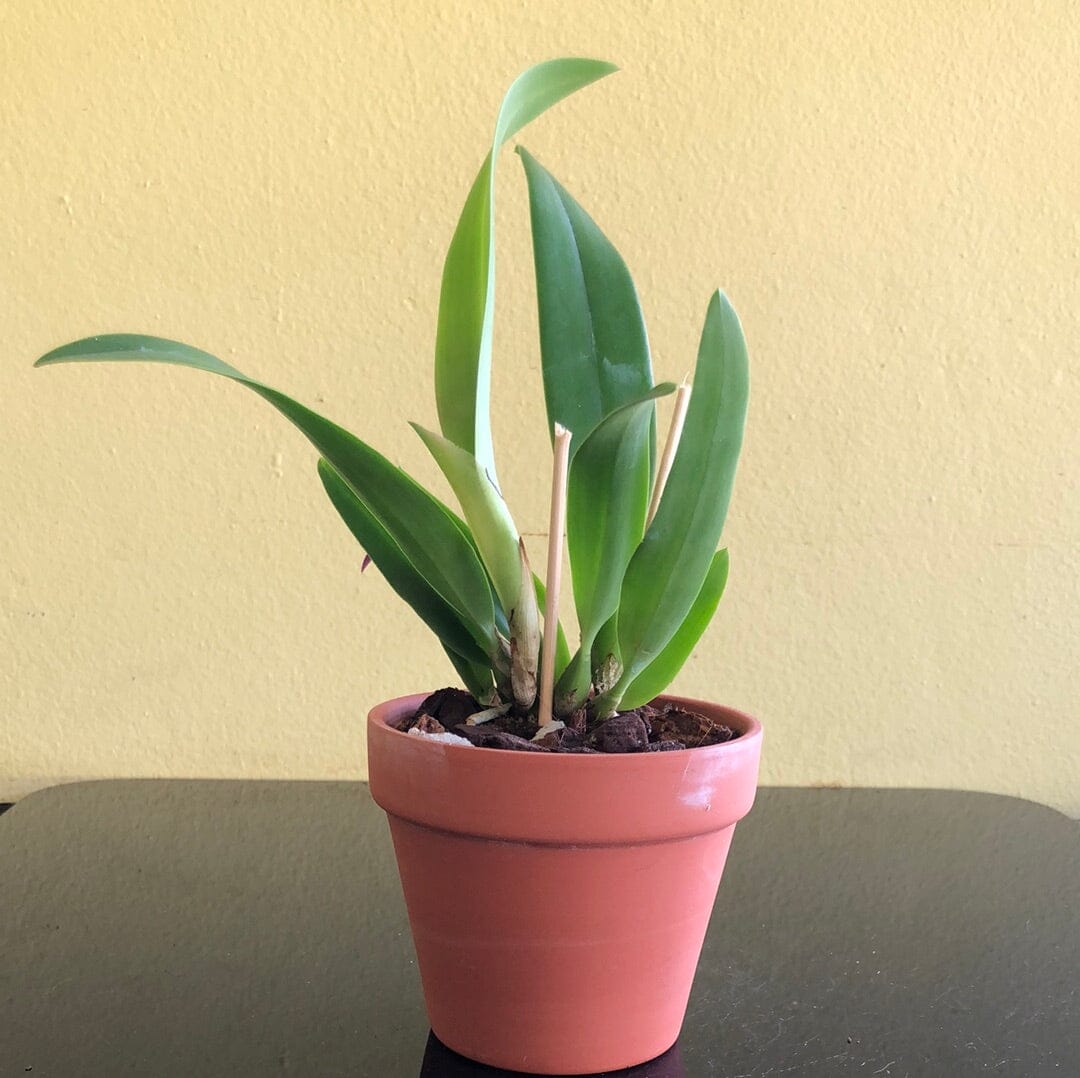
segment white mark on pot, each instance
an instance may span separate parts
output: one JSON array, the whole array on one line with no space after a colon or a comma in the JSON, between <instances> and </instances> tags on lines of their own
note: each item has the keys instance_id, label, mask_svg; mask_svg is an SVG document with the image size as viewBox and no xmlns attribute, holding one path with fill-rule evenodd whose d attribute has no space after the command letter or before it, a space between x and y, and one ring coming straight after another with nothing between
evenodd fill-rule
<instances>
[{"instance_id":1,"label":"white mark on pot","mask_svg":"<svg viewBox=\"0 0 1080 1078\"><path fill-rule=\"evenodd\" d=\"M706 812L711 810L711 800L712 788L709 784L696 789L685 792L680 796L680 800L684 805L694 808L704 808Z\"/></svg>"}]
</instances>

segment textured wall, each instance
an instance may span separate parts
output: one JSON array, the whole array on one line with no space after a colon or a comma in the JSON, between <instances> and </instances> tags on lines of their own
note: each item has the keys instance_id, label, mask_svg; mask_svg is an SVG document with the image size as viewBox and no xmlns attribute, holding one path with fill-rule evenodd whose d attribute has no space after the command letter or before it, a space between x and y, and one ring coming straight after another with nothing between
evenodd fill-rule
<instances>
[{"instance_id":1,"label":"textured wall","mask_svg":"<svg viewBox=\"0 0 1080 1078\"><path fill-rule=\"evenodd\" d=\"M741 313L751 347L754 389L746 451L728 527L733 580L715 624L676 687L752 709L767 722L765 782L971 787L1024 795L1080 814L1078 393L1080 202L1080 14L1069 4L899 3L384 4L267 0L259 4L0 0L0 505L0 799L62 777L122 775L354 777L364 774L362 716L372 701L448 681L452 672L433 641L373 572L360 576L357 548L321 494L312 449L259 399L209 376L152 367L29 369L35 355L77 335L114 330L146 331L195 342L352 426L423 480L439 481L406 419L435 423L429 377L441 260L506 84L528 63L559 54L600 55L625 69L560 106L520 138L595 214L636 272L661 377L679 378L691 364L709 290L723 285ZM523 179L510 154L500 175L500 283L495 386L497 449L510 502L541 563L547 470Z\"/></svg>"}]
</instances>

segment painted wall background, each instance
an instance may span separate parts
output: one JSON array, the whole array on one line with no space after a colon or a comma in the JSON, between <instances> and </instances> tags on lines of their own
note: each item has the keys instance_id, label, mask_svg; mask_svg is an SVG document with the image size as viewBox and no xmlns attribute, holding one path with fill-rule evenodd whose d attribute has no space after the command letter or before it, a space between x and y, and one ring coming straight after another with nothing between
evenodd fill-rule
<instances>
[{"instance_id":1,"label":"painted wall background","mask_svg":"<svg viewBox=\"0 0 1080 1078\"><path fill-rule=\"evenodd\" d=\"M624 70L562 105L520 137L590 210L627 257L644 301L658 376L678 379L691 366L709 290L723 285L741 311L755 379L747 444L727 533L733 577L716 623L676 687L752 709L767 722L764 782L965 787L1026 796L1080 815L1079 555L1080 13L1065 3L914 2L483 4L69 2L0 1L0 691L0 800L61 779L122 775L352 778L364 775L363 715L374 700L447 682L452 673L436 644L373 571L359 576L359 551L323 497L308 444L255 396L205 375L147 367L30 369L48 347L96 331L139 330L196 343L348 424L420 478L444 489L406 419L435 424L430 372L441 260L507 83L530 62L560 54L599 55ZM500 470L519 524L542 564L547 465L524 184L516 158L505 155L499 182L499 289L494 398Z\"/></svg>"}]
</instances>

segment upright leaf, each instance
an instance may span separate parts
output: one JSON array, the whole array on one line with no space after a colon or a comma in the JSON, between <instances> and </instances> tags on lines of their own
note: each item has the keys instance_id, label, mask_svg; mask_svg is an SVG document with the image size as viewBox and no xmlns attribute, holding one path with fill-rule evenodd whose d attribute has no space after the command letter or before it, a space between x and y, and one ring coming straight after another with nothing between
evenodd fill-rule
<instances>
[{"instance_id":1,"label":"upright leaf","mask_svg":"<svg viewBox=\"0 0 1080 1078\"><path fill-rule=\"evenodd\" d=\"M715 293L709 305L695 369L694 388L676 458L656 516L630 562L623 581L619 607L618 636L625 671L612 696L617 697L662 651L692 608L721 534L732 490L743 433L748 396L748 364L744 338L736 314L723 292Z\"/></svg>"},{"instance_id":2,"label":"upright leaf","mask_svg":"<svg viewBox=\"0 0 1080 1078\"><path fill-rule=\"evenodd\" d=\"M687 616L660 654L629 684L618 705L625 711L649 702L665 690L672 682L694 649L715 613L727 582L729 565L727 549L722 549L714 555L704 582Z\"/></svg>"},{"instance_id":3,"label":"upright leaf","mask_svg":"<svg viewBox=\"0 0 1080 1078\"><path fill-rule=\"evenodd\" d=\"M570 94L616 70L613 65L590 59L571 58L548 61L528 69L511 85L500 107L492 146L470 190L444 263L437 330L435 365L436 403L443 436L475 456L483 469L496 478L489 415L494 292L494 161L502 145L527 123Z\"/></svg>"},{"instance_id":4,"label":"upright leaf","mask_svg":"<svg viewBox=\"0 0 1080 1078\"><path fill-rule=\"evenodd\" d=\"M580 648L557 688L560 709L573 710L585 702L592 679L591 652L596 635L618 607L620 589L626 567L643 534L649 497L650 474L648 436L655 398L674 391L674 384L665 383L631 404L627 404L608 414L584 440L570 466L567 499L567 544L581 636Z\"/></svg>"},{"instance_id":5,"label":"upright leaf","mask_svg":"<svg viewBox=\"0 0 1080 1078\"><path fill-rule=\"evenodd\" d=\"M87 338L58 348L37 360L37 366L76 361L148 361L185 366L228 377L263 397L298 427L355 492L430 586L457 612L473 638L493 661L499 653L490 588L484 569L453 514L411 478L354 435L274 389L249 378L212 355L174 341L136 335L112 335Z\"/></svg>"},{"instance_id":6,"label":"upright leaf","mask_svg":"<svg viewBox=\"0 0 1080 1078\"><path fill-rule=\"evenodd\" d=\"M586 434L614 409L646 394L653 385L649 347L643 318L634 283L621 256L591 218L571 196L525 149L518 148L528 182L536 279L543 378L550 431L557 421L575 433L570 454L576 454ZM650 461L653 455L655 420L650 420Z\"/></svg>"}]
</instances>

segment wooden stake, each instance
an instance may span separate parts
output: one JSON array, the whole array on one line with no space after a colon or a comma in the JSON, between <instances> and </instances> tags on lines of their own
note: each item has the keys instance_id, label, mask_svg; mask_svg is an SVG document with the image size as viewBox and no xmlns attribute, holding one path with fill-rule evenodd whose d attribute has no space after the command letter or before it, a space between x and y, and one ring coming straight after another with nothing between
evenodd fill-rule
<instances>
[{"instance_id":1,"label":"wooden stake","mask_svg":"<svg viewBox=\"0 0 1080 1078\"><path fill-rule=\"evenodd\" d=\"M681 436L691 393L691 386L685 378L676 391L673 414L664 450L659 464L653 491L647 514L646 529L651 523L657 512L673 463Z\"/></svg>"},{"instance_id":2,"label":"wooden stake","mask_svg":"<svg viewBox=\"0 0 1080 1078\"><path fill-rule=\"evenodd\" d=\"M566 521L567 479L571 433L560 424L555 423L554 454L548 541L548 551L540 689L538 718L541 729L551 724L554 682L554 668L557 634L564 534Z\"/></svg>"}]
</instances>

